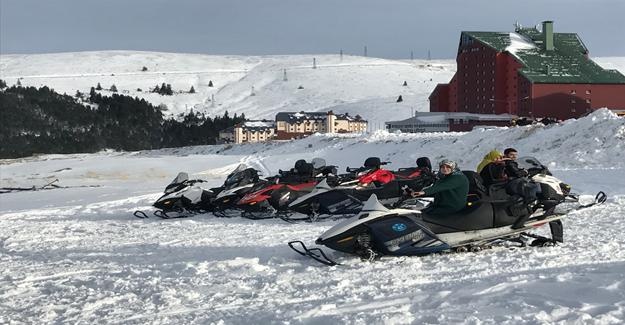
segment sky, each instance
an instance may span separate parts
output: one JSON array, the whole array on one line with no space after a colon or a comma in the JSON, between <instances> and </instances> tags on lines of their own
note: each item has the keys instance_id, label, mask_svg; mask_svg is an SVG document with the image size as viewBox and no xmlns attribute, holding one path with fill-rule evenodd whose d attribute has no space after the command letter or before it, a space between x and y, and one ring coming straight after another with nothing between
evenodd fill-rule
<instances>
[{"instance_id":1,"label":"sky","mask_svg":"<svg viewBox=\"0 0 625 325\"><path fill-rule=\"evenodd\" d=\"M363 55L366 45L368 56L395 59L422 58L454 59L461 31L513 31L513 24L517 21L524 26L533 26L545 20L554 20L554 32L573 32L578 34L589 49L591 56L625 56L625 18L625 0L529 0L519 1L497 0L457 0L435 1L401 0L174 0L0 0L0 54L23 54L107 50L132 50L233 55L329 54L342 52L346 54Z\"/></svg>"}]
</instances>

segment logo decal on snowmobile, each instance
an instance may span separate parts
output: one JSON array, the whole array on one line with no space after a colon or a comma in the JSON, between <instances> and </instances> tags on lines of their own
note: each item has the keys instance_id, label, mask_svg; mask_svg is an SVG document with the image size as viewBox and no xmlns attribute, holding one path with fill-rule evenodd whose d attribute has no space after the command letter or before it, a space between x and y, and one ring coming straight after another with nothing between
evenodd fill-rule
<instances>
[{"instance_id":1,"label":"logo decal on snowmobile","mask_svg":"<svg viewBox=\"0 0 625 325\"><path fill-rule=\"evenodd\" d=\"M393 224L392 229L397 232L401 232L406 230L407 228L406 224L402 223L395 223L397 224Z\"/></svg>"}]
</instances>

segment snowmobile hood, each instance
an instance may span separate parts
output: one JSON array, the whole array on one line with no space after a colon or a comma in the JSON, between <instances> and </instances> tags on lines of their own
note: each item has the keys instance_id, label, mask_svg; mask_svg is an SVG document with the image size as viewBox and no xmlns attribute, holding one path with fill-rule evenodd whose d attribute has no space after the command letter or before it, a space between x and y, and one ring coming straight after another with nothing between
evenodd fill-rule
<instances>
[{"instance_id":1,"label":"snowmobile hood","mask_svg":"<svg viewBox=\"0 0 625 325\"><path fill-rule=\"evenodd\" d=\"M384 217L390 214L404 214L408 213L410 214L419 213L421 211L404 209L395 209L391 210L385 207L377 200L377 197L374 193L368 200L359 214L341 222L332 227L321 235L316 242L318 244L323 244L323 242L327 240L343 233L361 224L370 222L376 219Z\"/></svg>"},{"instance_id":2,"label":"snowmobile hood","mask_svg":"<svg viewBox=\"0 0 625 325\"><path fill-rule=\"evenodd\" d=\"M241 190L241 189L253 187L255 185L254 183L250 183L245 185L233 188L221 192L215 197L218 199L226 196L237 195L237 192Z\"/></svg>"},{"instance_id":3,"label":"snowmobile hood","mask_svg":"<svg viewBox=\"0 0 625 325\"><path fill-rule=\"evenodd\" d=\"M311 192L300 197L294 201L289 204L289 207L293 207L296 206L301 203L306 201L312 197L313 197L321 193L324 193L333 189L329 186L326 179L325 178L317 184Z\"/></svg>"}]
</instances>

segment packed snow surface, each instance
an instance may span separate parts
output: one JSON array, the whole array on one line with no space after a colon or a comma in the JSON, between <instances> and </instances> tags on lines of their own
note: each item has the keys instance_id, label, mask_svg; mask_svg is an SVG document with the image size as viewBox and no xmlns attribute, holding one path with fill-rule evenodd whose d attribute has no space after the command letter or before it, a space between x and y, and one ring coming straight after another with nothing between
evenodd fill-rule
<instances>
[{"instance_id":1,"label":"packed snow surface","mask_svg":"<svg viewBox=\"0 0 625 325\"><path fill-rule=\"evenodd\" d=\"M603 109L584 118L559 124L477 130L467 133L411 134L315 135L302 140L230 146L206 146L136 152L102 152L94 154L50 155L0 161L1 187L41 186L53 180L68 188L0 194L0 323L107 323L124 324L169 323L183 324L352 323L370 324L379 323L574 323L623 324L625 317L625 120ZM554 247L520 248L504 245L477 253L438 254L422 257L387 257L373 263L335 252L329 254L342 265L327 268L288 249L286 242L297 239L310 243L338 221L311 223L289 223L279 220L253 221L241 218L218 218L210 214L175 220L137 219L131 213L137 209L152 211L150 205L180 170L208 181L208 186L216 186L241 162L270 175L293 166L295 160L321 157L343 169L361 165L366 157L376 155L393 163L388 168L411 167L418 156L428 156L434 161L445 157L457 160L462 169L474 169L482 156L492 149L502 149L514 145L522 155L536 156L589 203L599 189L610 196L606 204L570 214L565 220L565 243Z\"/></svg>"}]
</instances>

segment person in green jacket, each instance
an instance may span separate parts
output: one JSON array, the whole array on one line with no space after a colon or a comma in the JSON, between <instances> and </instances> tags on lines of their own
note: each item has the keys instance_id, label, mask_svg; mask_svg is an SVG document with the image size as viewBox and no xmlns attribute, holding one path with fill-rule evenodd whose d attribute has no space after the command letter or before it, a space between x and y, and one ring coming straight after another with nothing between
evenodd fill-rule
<instances>
[{"instance_id":1,"label":"person in green jacket","mask_svg":"<svg viewBox=\"0 0 625 325\"><path fill-rule=\"evenodd\" d=\"M426 188L422 191L412 193L412 197L425 196L433 196L434 200L432 204L422 211L427 214L432 215L442 215L454 213L461 210L465 207L467 197L469 190L469 182L465 175L457 168L457 164L453 161L444 158L439 164L439 179L430 187Z\"/></svg>"}]
</instances>

